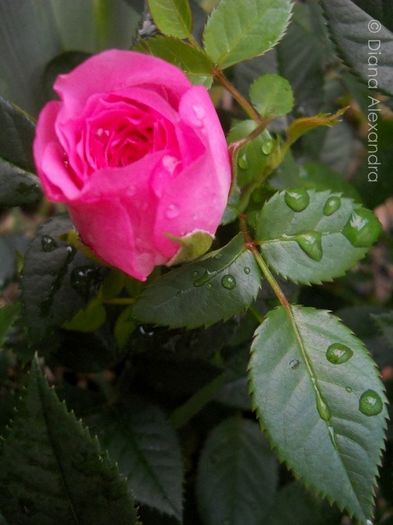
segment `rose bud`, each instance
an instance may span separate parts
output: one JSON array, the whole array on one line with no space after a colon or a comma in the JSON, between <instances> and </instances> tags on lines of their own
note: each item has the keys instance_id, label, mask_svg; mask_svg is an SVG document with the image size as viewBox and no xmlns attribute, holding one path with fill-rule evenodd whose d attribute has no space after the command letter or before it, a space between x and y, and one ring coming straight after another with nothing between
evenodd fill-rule
<instances>
[{"instance_id":1,"label":"rose bud","mask_svg":"<svg viewBox=\"0 0 393 525\"><path fill-rule=\"evenodd\" d=\"M180 69L158 58L130 51L108 50L88 59L68 74L59 76L53 86L61 100L48 102L39 116L34 147L35 162L47 199L66 204L83 242L102 260L139 280L145 280L156 265L168 265L184 260L184 253L200 255L192 241L198 238L206 250L220 222L227 202L231 179L231 172L226 140L215 110L205 87L192 85Z\"/></svg>"}]
</instances>

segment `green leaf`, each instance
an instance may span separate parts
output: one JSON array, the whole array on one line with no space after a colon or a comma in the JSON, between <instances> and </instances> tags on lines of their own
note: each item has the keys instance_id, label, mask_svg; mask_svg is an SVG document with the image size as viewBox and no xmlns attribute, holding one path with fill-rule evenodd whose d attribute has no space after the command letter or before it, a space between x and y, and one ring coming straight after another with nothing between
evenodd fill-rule
<instances>
[{"instance_id":1,"label":"green leaf","mask_svg":"<svg viewBox=\"0 0 393 525\"><path fill-rule=\"evenodd\" d=\"M68 232L71 226L69 220L65 217L58 216L45 224L40 228L37 236L31 243L26 253L22 283L22 301L29 332L33 340L40 340L45 336L50 328L61 325L68 320L79 310L85 306L87 300L99 277L99 270L90 260L66 243L60 240L60 236Z\"/></svg>"},{"instance_id":2,"label":"green leaf","mask_svg":"<svg viewBox=\"0 0 393 525\"><path fill-rule=\"evenodd\" d=\"M155 23L161 32L169 36L180 38L187 38L191 36L192 32L192 18L190 6L188 0L148 0L148 4Z\"/></svg>"},{"instance_id":3,"label":"green leaf","mask_svg":"<svg viewBox=\"0 0 393 525\"><path fill-rule=\"evenodd\" d=\"M162 411L158 408L139 399L134 398L117 406L112 406L94 420L103 444L108 450L112 459L118 463L121 472L127 477L129 485L137 501L157 509L161 512L173 516L182 522L182 496L183 472L180 446L176 435Z\"/></svg>"},{"instance_id":4,"label":"green leaf","mask_svg":"<svg viewBox=\"0 0 393 525\"><path fill-rule=\"evenodd\" d=\"M26 171L34 172L34 163L32 155L32 145L34 137L34 132L35 128L33 120L15 106L0 96L0 156L5 160Z\"/></svg>"},{"instance_id":5,"label":"green leaf","mask_svg":"<svg viewBox=\"0 0 393 525\"><path fill-rule=\"evenodd\" d=\"M266 167L269 161L269 156L274 149L274 141L268 130L265 130L256 137L256 138L249 142L238 151L237 158L237 162L235 167L236 173L236 180L240 187L250 183L262 173ZM245 138L256 129L256 123L251 120L244 120L235 124L231 129L228 135L227 139L229 143L239 141Z\"/></svg>"},{"instance_id":6,"label":"green leaf","mask_svg":"<svg viewBox=\"0 0 393 525\"><path fill-rule=\"evenodd\" d=\"M281 306L270 312L255 334L249 370L251 395L262 427L266 432L280 459L314 492L328 499L347 511L363 524L372 517L375 482L384 441L385 419L386 415L384 390L373 362L362 342L355 337L337 318L327 312L294 305L288 312Z\"/></svg>"},{"instance_id":7,"label":"green leaf","mask_svg":"<svg viewBox=\"0 0 393 525\"><path fill-rule=\"evenodd\" d=\"M193 328L204 325L208 326L221 320L225 320L247 308L254 300L259 290L261 278L253 256L245 247L243 237L240 233L227 245L223 248L210 253L196 262L185 265L162 276L144 290L134 307L134 316L143 322L174 327L184 327Z\"/></svg>"},{"instance_id":8,"label":"green leaf","mask_svg":"<svg viewBox=\"0 0 393 525\"><path fill-rule=\"evenodd\" d=\"M0 461L0 508L8 521L22 525L51 525L55 523L90 523L106 525L115 519L117 524L130 525L136 524L136 515L132 499L125 481L107 455L100 450L99 444L58 399L54 391L50 389L40 370L34 361L27 390L9 434L1 446Z\"/></svg>"},{"instance_id":9,"label":"green leaf","mask_svg":"<svg viewBox=\"0 0 393 525\"><path fill-rule=\"evenodd\" d=\"M329 41L320 6L317 2L308 2L307 4L296 3L294 7L293 16L287 32L277 48L277 56L280 74L289 80L295 95L296 105L303 114L314 114L320 111L324 96L324 70L329 59Z\"/></svg>"},{"instance_id":10,"label":"green leaf","mask_svg":"<svg viewBox=\"0 0 393 525\"><path fill-rule=\"evenodd\" d=\"M272 185L278 189L284 189L294 187L302 187L308 189L314 189L319 191L328 190L335 192L342 193L343 197L348 197L360 203L361 199L359 194L352 184L345 179L344 176L336 172L325 165L318 162L306 162L303 166L299 165L289 150L283 161L270 180Z\"/></svg>"},{"instance_id":11,"label":"green leaf","mask_svg":"<svg viewBox=\"0 0 393 525\"><path fill-rule=\"evenodd\" d=\"M380 9L373 7L374 2L364 2L364 0L322 0L330 31L344 61L369 84L369 88L376 91L383 90L392 95L393 91L392 85L393 71L393 20L390 0L384 0L380 5ZM382 18L374 19L376 14ZM375 77L375 67L378 73Z\"/></svg>"},{"instance_id":12,"label":"green leaf","mask_svg":"<svg viewBox=\"0 0 393 525\"><path fill-rule=\"evenodd\" d=\"M220 67L225 68L242 61L262 54L275 46L285 33L291 16L292 2L288 0L254 0L250 2L235 0L221 0L218 6L210 16L206 25L203 37L206 51L209 57Z\"/></svg>"},{"instance_id":13,"label":"green leaf","mask_svg":"<svg viewBox=\"0 0 393 525\"><path fill-rule=\"evenodd\" d=\"M287 80L279 75L271 74L267 75L263 75L254 81L250 88L250 99L260 114L264 117L276 117L285 115L292 110L294 101L291 86Z\"/></svg>"},{"instance_id":14,"label":"green leaf","mask_svg":"<svg viewBox=\"0 0 393 525\"><path fill-rule=\"evenodd\" d=\"M213 64L204 52L204 51L190 46L190 45L178 39L162 36L156 36L156 37L140 40L134 49L157 56L181 68L187 75L193 84L202 84L210 88L212 82L212 73Z\"/></svg>"},{"instance_id":15,"label":"green leaf","mask_svg":"<svg viewBox=\"0 0 393 525\"><path fill-rule=\"evenodd\" d=\"M235 525L260 525L268 512L274 496L278 480L278 471L276 462L256 423L237 417L222 421L212 432L208 438L203 449L198 467L197 482L197 489L198 505L204 525L228 524Z\"/></svg>"},{"instance_id":16,"label":"green leaf","mask_svg":"<svg viewBox=\"0 0 393 525\"><path fill-rule=\"evenodd\" d=\"M68 321L63 324L64 329L82 332L94 332L105 323L106 317L106 310L99 298L95 297L89 301L85 308L80 310Z\"/></svg>"},{"instance_id":17,"label":"green leaf","mask_svg":"<svg viewBox=\"0 0 393 525\"><path fill-rule=\"evenodd\" d=\"M17 319L20 313L20 303L13 303L8 305L0 307L0 348L4 341L8 331L12 326Z\"/></svg>"},{"instance_id":18,"label":"green leaf","mask_svg":"<svg viewBox=\"0 0 393 525\"><path fill-rule=\"evenodd\" d=\"M7 207L32 204L36 203L41 199L42 195L38 178L35 176L0 158L0 207Z\"/></svg>"},{"instance_id":19,"label":"green leaf","mask_svg":"<svg viewBox=\"0 0 393 525\"><path fill-rule=\"evenodd\" d=\"M268 517L264 525L281 525L285 524L298 525L337 525L340 521L340 516L337 510L333 509L327 504L308 494L298 482L292 482L284 487L278 492Z\"/></svg>"},{"instance_id":20,"label":"green leaf","mask_svg":"<svg viewBox=\"0 0 393 525\"><path fill-rule=\"evenodd\" d=\"M294 282L306 284L328 281L342 275L364 256L378 237L381 231L380 223L370 210L363 208L357 203L336 193L327 191L319 192L300 188L277 193L266 203L258 217L256 236L260 244L261 251L270 266L278 273Z\"/></svg>"}]
</instances>

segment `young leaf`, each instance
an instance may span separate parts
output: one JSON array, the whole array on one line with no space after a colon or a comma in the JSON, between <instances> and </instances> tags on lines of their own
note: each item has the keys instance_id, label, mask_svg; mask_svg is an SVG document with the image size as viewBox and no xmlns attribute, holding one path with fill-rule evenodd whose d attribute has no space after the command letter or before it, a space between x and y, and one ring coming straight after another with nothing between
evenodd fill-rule
<instances>
[{"instance_id":1,"label":"young leaf","mask_svg":"<svg viewBox=\"0 0 393 525\"><path fill-rule=\"evenodd\" d=\"M161 325L193 328L204 325L208 326L221 320L225 320L247 308L254 300L259 290L261 278L253 256L245 247L243 236L239 234L228 244L223 248L210 253L197 261L183 266L164 275L144 290L134 307L134 315L139 321Z\"/></svg>"},{"instance_id":2,"label":"young leaf","mask_svg":"<svg viewBox=\"0 0 393 525\"><path fill-rule=\"evenodd\" d=\"M378 2L366 2L362 0L323 0L322 4L326 14L330 31L345 62L369 84L370 89L383 90L393 95L392 81L393 69L393 20L390 0L381 0L380 10L374 5ZM376 69L378 74L374 75Z\"/></svg>"},{"instance_id":3,"label":"young leaf","mask_svg":"<svg viewBox=\"0 0 393 525\"><path fill-rule=\"evenodd\" d=\"M235 417L224 421L217 426L208 438L203 450L198 467L197 482L197 490L198 504L201 516L205 525L229 524L234 525L260 525L268 512L273 500L278 480L278 471L276 462L256 423Z\"/></svg>"},{"instance_id":4,"label":"young leaf","mask_svg":"<svg viewBox=\"0 0 393 525\"><path fill-rule=\"evenodd\" d=\"M220 67L225 68L242 61L262 54L274 47L284 34L290 20L292 5L291 0L254 0L250 2L243 0L221 0L217 7L213 12L206 25L203 37L206 51L209 57Z\"/></svg>"},{"instance_id":5,"label":"young leaf","mask_svg":"<svg viewBox=\"0 0 393 525\"><path fill-rule=\"evenodd\" d=\"M155 23L160 30L164 34L182 39L183 38L188 38L192 33L192 18L190 6L188 0L148 0L148 4Z\"/></svg>"},{"instance_id":6,"label":"young leaf","mask_svg":"<svg viewBox=\"0 0 393 525\"><path fill-rule=\"evenodd\" d=\"M260 244L260 249L270 266L278 273L294 282L306 284L328 281L343 274L365 255L380 234L381 228L380 223L370 210L365 209L350 199L342 197L338 194L327 191L319 192L300 188L277 193L266 203L258 217L256 236Z\"/></svg>"},{"instance_id":7,"label":"young leaf","mask_svg":"<svg viewBox=\"0 0 393 525\"><path fill-rule=\"evenodd\" d=\"M180 40L174 38L162 36L157 36L152 38L140 40L134 49L157 56L181 68L187 75L193 84L202 84L210 88L212 82L212 73L213 64L207 56L202 50L192 47L188 44Z\"/></svg>"},{"instance_id":8,"label":"young leaf","mask_svg":"<svg viewBox=\"0 0 393 525\"><path fill-rule=\"evenodd\" d=\"M291 86L287 80L279 75L271 74L267 74L260 77L254 81L250 88L250 99L260 114L264 117L277 117L285 115L292 110L294 102Z\"/></svg>"},{"instance_id":9,"label":"young leaf","mask_svg":"<svg viewBox=\"0 0 393 525\"><path fill-rule=\"evenodd\" d=\"M378 376L375 365L363 344L334 316L326 312L294 305L289 313L281 306L270 313L255 333L249 369L251 396L261 425L268 435L280 459L312 490L347 511L363 524L372 517L375 480L383 446L386 413L383 386Z\"/></svg>"},{"instance_id":10,"label":"young leaf","mask_svg":"<svg viewBox=\"0 0 393 525\"><path fill-rule=\"evenodd\" d=\"M127 477L129 485L137 501L157 509L163 513L176 517L178 521L182 521L182 496L183 472L180 446L175 432L160 409L141 400L133 398L130 402L123 402L121 406L113 406L94 420L103 444L108 450L112 459L118 463L121 472Z\"/></svg>"},{"instance_id":11,"label":"young leaf","mask_svg":"<svg viewBox=\"0 0 393 525\"><path fill-rule=\"evenodd\" d=\"M6 161L0 158L0 207L9 207L37 203L42 196L39 181L37 177Z\"/></svg>"},{"instance_id":12,"label":"young leaf","mask_svg":"<svg viewBox=\"0 0 393 525\"><path fill-rule=\"evenodd\" d=\"M96 331L101 326L105 323L106 317L106 311L104 306L100 300L96 297L93 297L86 306L80 310L68 321L63 324L64 329L87 333Z\"/></svg>"},{"instance_id":13,"label":"young leaf","mask_svg":"<svg viewBox=\"0 0 393 525\"><path fill-rule=\"evenodd\" d=\"M132 498L127 489L126 483L106 454L101 452L99 444L65 407L50 388L41 373L36 362L34 361L26 394L7 438L2 442L0 454L0 509L8 521L22 525L51 525L55 523L93 523L97 525L106 525L115 519L117 524L126 525L136 524L136 515Z\"/></svg>"},{"instance_id":14,"label":"young leaf","mask_svg":"<svg viewBox=\"0 0 393 525\"><path fill-rule=\"evenodd\" d=\"M290 125L287 131L287 143L289 147L296 142L299 138L313 130L323 126L332 126L338 122L340 118L345 112L347 108L345 108L338 111L334 114L322 114L310 117L305 117L299 118L293 121Z\"/></svg>"},{"instance_id":15,"label":"young leaf","mask_svg":"<svg viewBox=\"0 0 393 525\"><path fill-rule=\"evenodd\" d=\"M32 146L35 126L31 118L21 110L0 96L0 156L5 160L13 164L22 169L30 172L34 172L34 164L32 154Z\"/></svg>"}]
</instances>

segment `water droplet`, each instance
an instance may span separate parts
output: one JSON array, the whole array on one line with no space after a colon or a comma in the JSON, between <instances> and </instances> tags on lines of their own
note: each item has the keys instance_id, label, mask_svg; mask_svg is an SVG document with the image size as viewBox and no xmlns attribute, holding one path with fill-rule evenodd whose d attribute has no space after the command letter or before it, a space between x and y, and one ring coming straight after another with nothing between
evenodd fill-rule
<instances>
[{"instance_id":1,"label":"water droplet","mask_svg":"<svg viewBox=\"0 0 393 525\"><path fill-rule=\"evenodd\" d=\"M217 253L214 257L215 260L220 260L222 257L222 253L218 252L220 253Z\"/></svg>"},{"instance_id":2,"label":"water droplet","mask_svg":"<svg viewBox=\"0 0 393 525\"><path fill-rule=\"evenodd\" d=\"M369 416L373 416L378 415L382 411L383 407L383 402L381 398L378 393L373 390L369 389L362 394L359 401L359 409L364 415Z\"/></svg>"},{"instance_id":3,"label":"water droplet","mask_svg":"<svg viewBox=\"0 0 393 525\"><path fill-rule=\"evenodd\" d=\"M272 139L268 138L270 139L265 140L261 147L263 154L268 155L272 152L274 143Z\"/></svg>"},{"instance_id":4,"label":"water droplet","mask_svg":"<svg viewBox=\"0 0 393 525\"><path fill-rule=\"evenodd\" d=\"M373 213L367 209L360 208L353 212L349 220L343 230L343 233L353 246L358 247L368 247L376 241L381 231L381 225Z\"/></svg>"},{"instance_id":5,"label":"water droplet","mask_svg":"<svg viewBox=\"0 0 393 525\"><path fill-rule=\"evenodd\" d=\"M320 416L324 421L329 421L331 417L330 409L329 408L325 401L319 396L317 396L317 409Z\"/></svg>"},{"instance_id":6,"label":"water droplet","mask_svg":"<svg viewBox=\"0 0 393 525\"><path fill-rule=\"evenodd\" d=\"M148 337L150 337L154 336L154 332L153 330L146 327L142 325L139 326L139 331L141 335Z\"/></svg>"},{"instance_id":7,"label":"water droplet","mask_svg":"<svg viewBox=\"0 0 393 525\"><path fill-rule=\"evenodd\" d=\"M98 138L102 138L105 134L105 136L109 136L109 130L107 129L102 128L98 128L96 131L96 135Z\"/></svg>"},{"instance_id":8,"label":"water droplet","mask_svg":"<svg viewBox=\"0 0 393 525\"><path fill-rule=\"evenodd\" d=\"M235 288L236 286L236 281L234 277L232 275L228 274L222 277L221 282L222 286L226 289L231 290Z\"/></svg>"},{"instance_id":9,"label":"water droplet","mask_svg":"<svg viewBox=\"0 0 393 525\"><path fill-rule=\"evenodd\" d=\"M206 115L205 109L201 106L197 105L192 106L192 108L193 111L197 120L197 121L195 124L200 127L203 125L203 121Z\"/></svg>"},{"instance_id":10,"label":"water droplet","mask_svg":"<svg viewBox=\"0 0 393 525\"><path fill-rule=\"evenodd\" d=\"M195 287L199 287L202 286L207 283L210 279L212 275L208 270L204 270L202 274L199 277L199 274L196 275L196 278L194 278L193 284Z\"/></svg>"},{"instance_id":11,"label":"water droplet","mask_svg":"<svg viewBox=\"0 0 393 525\"><path fill-rule=\"evenodd\" d=\"M250 268L246 266L246 267L243 268L244 273L248 275L249 273L250 275L251 270Z\"/></svg>"},{"instance_id":12,"label":"water droplet","mask_svg":"<svg viewBox=\"0 0 393 525\"><path fill-rule=\"evenodd\" d=\"M208 282L210 283L206 283L208 284L206 285L208 289L211 289L212 287L212 283Z\"/></svg>"},{"instance_id":13,"label":"water droplet","mask_svg":"<svg viewBox=\"0 0 393 525\"><path fill-rule=\"evenodd\" d=\"M323 209L323 213L327 216L329 216L336 212L340 207L341 205L341 199L337 196L332 196L327 199Z\"/></svg>"},{"instance_id":14,"label":"water droplet","mask_svg":"<svg viewBox=\"0 0 393 525\"><path fill-rule=\"evenodd\" d=\"M298 368L300 364L299 360L295 359L294 359L289 362L289 367L294 370L294 369Z\"/></svg>"},{"instance_id":15,"label":"water droplet","mask_svg":"<svg viewBox=\"0 0 393 525\"><path fill-rule=\"evenodd\" d=\"M97 273L97 269L89 266L80 266L75 268L71 272L70 279L71 285L76 291L83 295L87 295L89 293L90 287L96 279Z\"/></svg>"},{"instance_id":16,"label":"water droplet","mask_svg":"<svg viewBox=\"0 0 393 525\"><path fill-rule=\"evenodd\" d=\"M348 393L352 393L353 389L349 386L346 386L345 389Z\"/></svg>"},{"instance_id":17,"label":"water droplet","mask_svg":"<svg viewBox=\"0 0 393 525\"><path fill-rule=\"evenodd\" d=\"M165 155L162 160L162 163L164 167L169 173L173 174L176 168L179 163L178 159L170 155Z\"/></svg>"},{"instance_id":18,"label":"water droplet","mask_svg":"<svg viewBox=\"0 0 393 525\"><path fill-rule=\"evenodd\" d=\"M347 362L353 355L353 351L348 347L340 343L334 343L328 347L326 353L326 357L329 362L333 364L341 364Z\"/></svg>"},{"instance_id":19,"label":"water droplet","mask_svg":"<svg viewBox=\"0 0 393 525\"><path fill-rule=\"evenodd\" d=\"M165 214L168 219L172 219L176 218L179 214L179 210L177 206L174 204L170 204L167 209Z\"/></svg>"},{"instance_id":20,"label":"water droplet","mask_svg":"<svg viewBox=\"0 0 393 525\"><path fill-rule=\"evenodd\" d=\"M242 169L246 170L248 167L248 162L246 154L245 153L240 156L239 157L238 162L238 166Z\"/></svg>"},{"instance_id":21,"label":"water droplet","mask_svg":"<svg viewBox=\"0 0 393 525\"><path fill-rule=\"evenodd\" d=\"M194 272L193 270L192 277L194 280L199 276L199 271L195 270Z\"/></svg>"},{"instance_id":22,"label":"water droplet","mask_svg":"<svg viewBox=\"0 0 393 525\"><path fill-rule=\"evenodd\" d=\"M58 247L58 245L55 240L51 236L45 235L44 234L41 238L41 244L42 250L46 252L50 252L54 250Z\"/></svg>"},{"instance_id":23,"label":"water droplet","mask_svg":"<svg viewBox=\"0 0 393 525\"><path fill-rule=\"evenodd\" d=\"M286 191L285 196L285 202L292 210L296 212L300 212L307 208L310 199L309 195L307 191L303 189L298 189L294 190Z\"/></svg>"},{"instance_id":24,"label":"water droplet","mask_svg":"<svg viewBox=\"0 0 393 525\"><path fill-rule=\"evenodd\" d=\"M321 260L323 255L322 248L322 237L320 232L309 232L296 236L296 240L301 249L311 258L317 261Z\"/></svg>"},{"instance_id":25,"label":"water droplet","mask_svg":"<svg viewBox=\"0 0 393 525\"><path fill-rule=\"evenodd\" d=\"M66 157L63 161L64 166L66 167L64 168L69 168L69 161Z\"/></svg>"}]
</instances>

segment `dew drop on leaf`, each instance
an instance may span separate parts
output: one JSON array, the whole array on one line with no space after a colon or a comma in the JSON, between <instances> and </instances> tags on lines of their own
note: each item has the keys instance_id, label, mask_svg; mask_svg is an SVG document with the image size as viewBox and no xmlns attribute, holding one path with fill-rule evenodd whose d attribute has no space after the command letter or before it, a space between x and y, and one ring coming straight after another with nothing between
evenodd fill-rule
<instances>
[{"instance_id":1,"label":"dew drop on leaf","mask_svg":"<svg viewBox=\"0 0 393 525\"><path fill-rule=\"evenodd\" d=\"M344 389L349 393L352 393L353 390L352 389L350 386L348 386Z\"/></svg>"},{"instance_id":2,"label":"dew drop on leaf","mask_svg":"<svg viewBox=\"0 0 393 525\"><path fill-rule=\"evenodd\" d=\"M326 357L329 362L333 364L341 364L347 362L353 355L353 351L348 347L342 344L338 343L333 343L335 344L330 345L326 352Z\"/></svg>"},{"instance_id":3,"label":"dew drop on leaf","mask_svg":"<svg viewBox=\"0 0 393 525\"><path fill-rule=\"evenodd\" d=\"M154 336L154 331L151 329L144 327L146 326L140 325L139 327L139 331L141 335L146 337L150 337Z\"/></svg>"},{"instance_id":4,"label":"dew drop on leaf","mask_svg":"<svg viewBox=\"0 0 393 525\"><path fill-rule=\"evenodd\" d=\"M292 210L296 212L300 212L307 208L310 199L309 195L305 189L301 189L286 191L285 196L285 202Z\"/></svg>"},{"instance_id":5,"label":"dew drop on leaf","mask_svg":"<svg viewBox=\"0 0 393 525\"><path fill-rule=\"evenodd\" d=\"M373 416L378 415L382 411L383 407L383 402L381 398L378 393L373 390L369 389L362 394L359 401L359 409L364 415L369 416Z\"/></svg>"},{"instance_id":6,"label":"dew drop on leaf","mask_svg":"<svg viewBox=\"0 0 393 525\"><path fill-rule=\"evenodd\" d=\"M47 235L43 235L41 238L41 246L43 251L46 252L50 252L56 249L58 246L55 240L51 236Z\"/></svg>"},{"instance_id":7,"label":"dew drop on leaf","mask_svg":"<svg viewBox=\"0 0 393 525\"><path fill-rule=\"evenodd\" d=\"M289 362L289 367L294 370L294 369L298 368L299 364L300 364L299 360L295 359L294 359Z\"/></svg>"},{"instance_id":8,"label":"dew drop on leaf","mask_svg":"<svg viewBox=\"0 0 393 525\"><path fill-rule=\"evenodd\" d=\"M251 269L247 266L243 268L244 273L248 275L249 273L250 275Z\"/></svg>"},{"instance_id":9,"label":"dew drop on leaf","mask_svg":"<svg viewBox=\"0 0 393 525\"><path fill-rule=\"evenodd\" d=\"M381 231L381 225L373 213L369 210L361 208L353 212L349 220L342 231L344 235L351 243L354 247L368 247L376 241Z\"/></svg>"},{"instance_id":10,"label":"dew drop on leaf","mask_svg":"<svg viewBox=\"0 0 393 525\"><path fill-rule=\"evenodd\" d=\"M301 249L312 259L316 261L321 261L323 253L322 250L322 237L320 232L306 232L308 233L301 234L296 237L296 240Z\"/></svg>"},{"instance_id":11,"label":"dew drop on leaf","mask_svg":"<svg viewBox=\"0 0 393 525\"><path fill-rule=\"evenodd\" d=\"M236 281L234 277L231 275L229 274L222 277L221 283L224 288L230 290L234 289L236 286Z\"/></svg>"},{"instance_id":12,"label":"dew drop on leaf","mask_svg":"<svg viewBox=\"0 0 393 525\"><path fill-rule=\"evenodd\" d=\"M340 207L341 205L341 199L337 196L332 196L327 199L327 200L324 206L323 213L327 216L329 216L336 212Z\"/></svg>"},{"instance_id":13,"label":"dew drop on leaf","mask_svg":"<svg viewBox=\"0 0 393 525\"><path fill-rule=\"evenodd\" d=\"M243 154L239 157L238 161L238 165L241 169L245 169L244 170L248 168L248 162L246 154Z\"/></svg>"},{"instance_id":14,"label":"dew drop on leaf","mask_svg":"<svg viewBox=\"0 0 393 525\"><path fill-rule=\"evenodd\" d=\"M317 409L320 416L324 421L328 421L331 419L331 415L330 410L328 406L324 400L320 397L317 397Z\"/></svg>"},{"instance_id":15,"label":"dew drop on leaf","mask_svg":"<svg viewBox=\"0 0 393 525\"><path fill-rule=\"evenodd\" d=\"M273 148L273 141L272 139L268 139L262 144L261 149L263 154L268 155L272 152Z\"/></svg>"}]
</instances>

